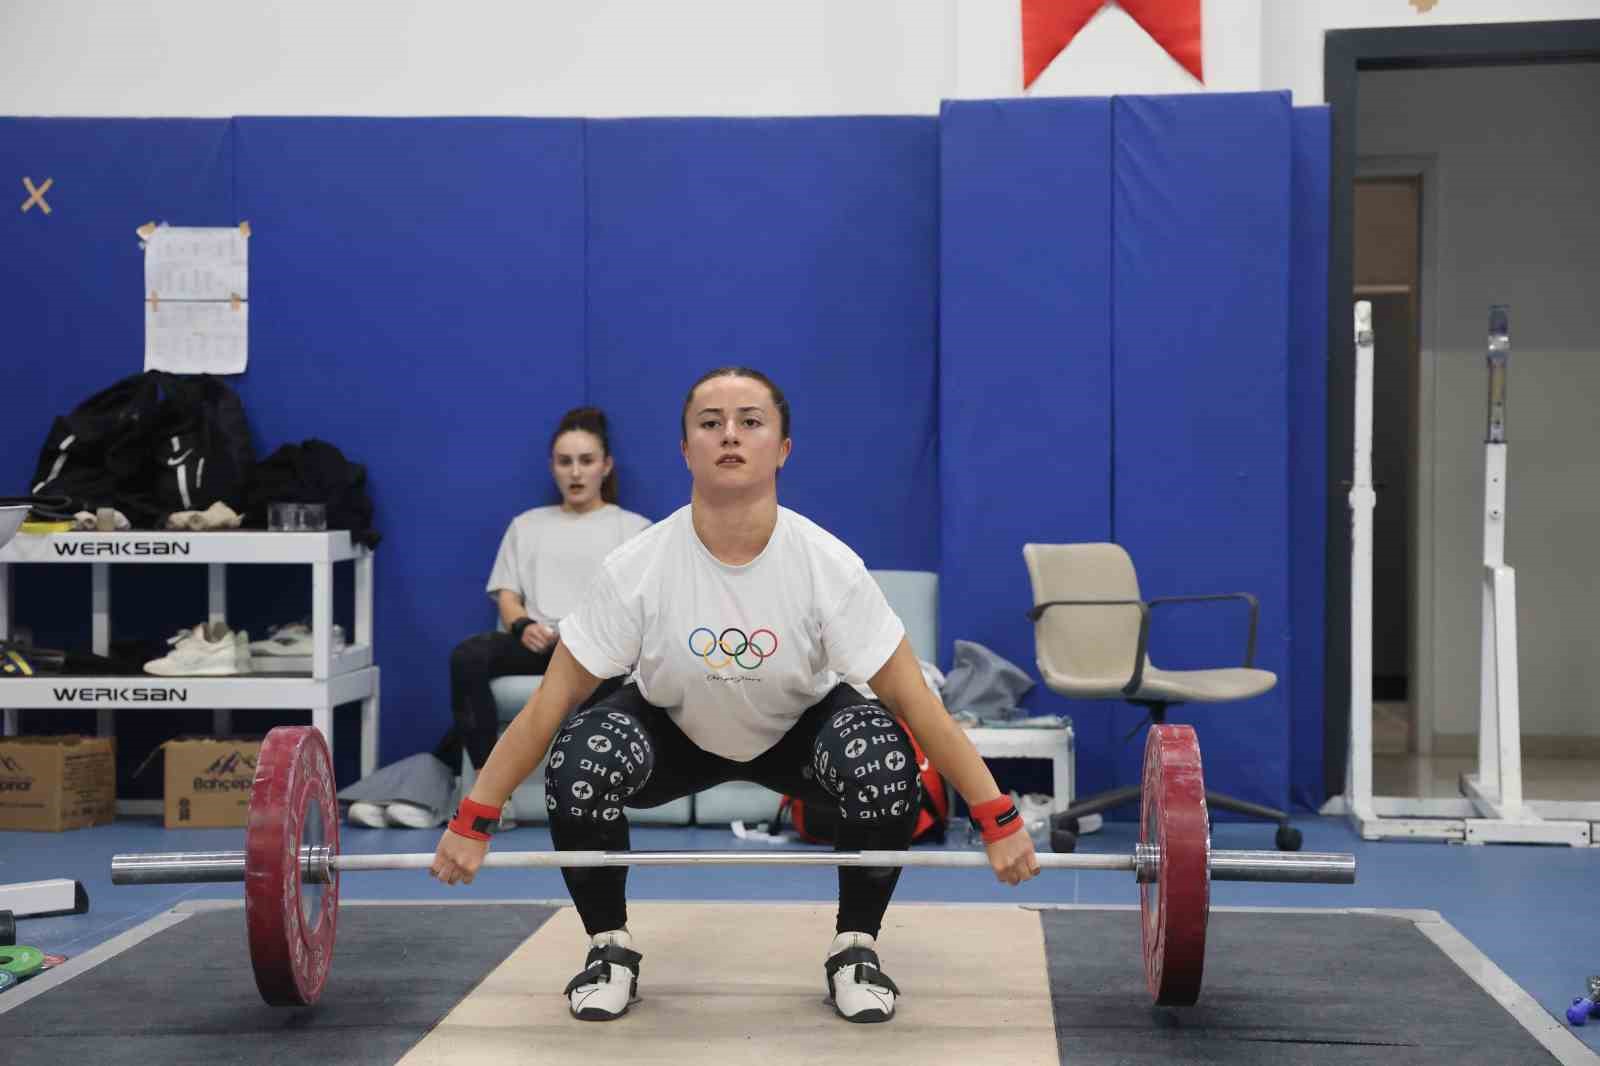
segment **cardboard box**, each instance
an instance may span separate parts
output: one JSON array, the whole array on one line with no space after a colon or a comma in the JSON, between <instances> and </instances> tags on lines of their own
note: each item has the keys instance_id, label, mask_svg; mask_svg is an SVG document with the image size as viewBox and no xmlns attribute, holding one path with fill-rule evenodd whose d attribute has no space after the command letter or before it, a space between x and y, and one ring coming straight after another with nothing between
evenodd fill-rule
<instances>
[{"instance_id":1,"label":"cardboard box","mask_svg":"<svg viewBox=\"0 0 1600 1066\"><path fill-rule=\"evenodd\" d=\"M0 830L60 831L113 822L115 817L116 771L113 738L74 736L20 737L0 739Z\"/></svg>"},{"instance_id":2,"label":"cardboard box","mask_svg":"<svg viewBox=\"0 0 1600 1066\"><path fill-rule=\"evenodd\" d=\"M247 822L249 797L261 744L261 739L183 738L165 742L164 803L164 823L167 828L186 827L243 827Z\"/></svg>"}]
</instances>

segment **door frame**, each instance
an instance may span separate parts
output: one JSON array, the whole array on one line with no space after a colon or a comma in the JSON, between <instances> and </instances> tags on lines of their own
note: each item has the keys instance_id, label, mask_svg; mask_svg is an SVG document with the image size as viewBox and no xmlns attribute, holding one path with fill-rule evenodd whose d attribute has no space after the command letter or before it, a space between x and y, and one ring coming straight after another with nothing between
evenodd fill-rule
<instances>
[{"instance_id":1,"label":"door frame","mask_svg":"<svg viewBox=\"0 0 1600 1066\"><path fill-rule=\"evenodd\" d=\"M1346 497L1352 473L1352 440L1354 429L1354 330L1350 309L1353 296L1354 181L1359 166L1356 133L1359 73L1372 70L1421 69L1600 61L1600 19L1334 30L1326 32L1324 50L1324 98L1331 112L1328 302L1326 536L1324 663L1324 789L1329 796L1343 791L1349 740L1351 599L1351 529Z\"/></svg>"}]
</instances>

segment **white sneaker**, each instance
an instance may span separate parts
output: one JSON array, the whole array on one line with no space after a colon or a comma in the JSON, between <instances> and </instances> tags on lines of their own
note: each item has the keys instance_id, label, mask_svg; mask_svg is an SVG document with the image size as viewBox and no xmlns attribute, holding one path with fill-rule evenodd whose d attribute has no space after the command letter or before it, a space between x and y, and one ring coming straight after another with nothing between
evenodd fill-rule
<instances>
[{"instance_id":1,"label":"white sneaker","mask_svg":"<svg viewBox=\"0 0 1600 1066\"><path fill-rule=\"evenodd\" d=\"M582 1020L601 1021L614 1020L626 1012L631 1004L639 999L637 992L639 964L642 956L631 948L632 940L626 928L593 935L585 969L573 978L564 989L572 1015Z\"/></svg>"},{"instance_id":2,"label":"white sneaker","mask_svg":"<svg viewBox=\"0 0 1600 1066\"><path fill-rule=\"evenodd\" d=\"M424 829L434 828L444 823L444 818L430 808L421 805L404 802L391 802L384 808L383 812L390 825L407 828Z\"/></svg>"},{"instance_id":3,"label":"white sneaker","mask_svg":"<svg viewBox=\"0 0 1600 1066\"><path fill-rule=\"evenodd\" d=\"M294 622L270 628L267 639L257 641L248 645L251 655L295 657L313 655L313 632L311 627L303 622ZM345 635L341 626L335 624L332 628L332 644L334 652L341 651L345 644Z\"/></svg>"},{"instance_id":4,"label":"white sneaker","mask_svg":"<svg viewBox=\"0 0 1600 1066\"><path fill-rule=\"evenodd\" d=\"M840 1016L851 1022L863 1023L882 1022L892 1018L899 990L893 981L882 972L875 948L875 937L861 932L845 932L837 935L830 946L825 968L830 1000Z\"/></svg>"},{"instance_id":5,"label":"white sneaker","mask_svg":"<svg viewBox=\"0 0 1600 1066\"><path fill-rule=\"evenodd\" d=\"M165 656L145 664L144 671L159 676L231 676L239 673L236 642L225 622L201 624L170 639L173 650Z\"/></svg>"},{"instance_id":6,"label":"white sneaker","mask_svg":"<svg viewBox=\"0 0 1600 1066\"><path fill-rule=\"evenodd\" d=\"M347 813L347 820L352 824L378 829L385 828L387 824L383 806L375 803L365 802L353 802L350 806Z\"/></svg>"},{"instance_id":7,"label":"white sneaker","mask_svg":"<svg viewBox=\"0 0 1600 1066\"><path fill-rule=\"evenodd\" d=\"M501 814L497 829L503 831L517 828L519 823L516 819L512 800L508 798L502 806Z\"/></svg>"}]
</instances>

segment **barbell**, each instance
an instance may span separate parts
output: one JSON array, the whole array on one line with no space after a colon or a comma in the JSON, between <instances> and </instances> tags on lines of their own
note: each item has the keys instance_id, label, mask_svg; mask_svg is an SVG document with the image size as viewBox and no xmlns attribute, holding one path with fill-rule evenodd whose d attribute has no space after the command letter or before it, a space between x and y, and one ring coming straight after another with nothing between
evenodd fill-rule
<instances>
[{"instance_id":1,"label":"barbell","mask_svg":"<svg viewBox=\"0 0 1600 1066\"><path fill-rule=\"evenodd\" d=\"M333 960L340 875L359 871L430 868L433 853L343 855L339 848L339 811L329 750L321 732L303 725L272 728L262 743L250 796L244 851L115 855L110 876L115 885L243 881L249 949L258 991L271 1005L310 1006L321 996ZM1211 850L1199 747L1190 726L1153 725L1144 753L1140 838L1132 854L1040 854L1040 868L1133 872L1140 891L1142 952L1148 990L1158 1005L1193 1005L1200 993L1211 880L1304 883L1354 883L1356 863L1350 854ZM673 865L787 865L990 868L982 851L920 851L786 852L748 851L624 851L489 852L484 867L583 867Z\"/></svg>"}]
</instances>

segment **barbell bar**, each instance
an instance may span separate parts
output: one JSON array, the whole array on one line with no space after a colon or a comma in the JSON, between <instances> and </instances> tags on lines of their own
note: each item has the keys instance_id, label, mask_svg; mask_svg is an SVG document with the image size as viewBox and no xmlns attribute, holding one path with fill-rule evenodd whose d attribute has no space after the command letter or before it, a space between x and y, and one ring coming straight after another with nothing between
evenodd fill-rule
<instances>
[{"instance_id":1,"label":"barbell bar","mask_svg":"<svg viewBox=\"0 0 1600 1066\"><path fill-rule=\"evenodd\" d=\"M271 729L263 743L252 785L244 851L116 855L110 876L117 885L220 882L243 882L250 956L258 990L269 1005L312 1005L323 992L331 965L336 933L340 875L360 871L430 868L435 856L429 853L346 855L339 850L339 815L330 754L321 732L303 725ZM1132 855L1038 854L1040 868L1132 872L1140 888L1142 953L1149 992L1157 1004L1192 1005L1200 993L1211 880L1300 883L1354 883L1357 863L1350 854L1211 850L1198 743L1190 726L1152 725L1144 752L1140 838ZM560 851L552 852L489 852L482 864L489 869L674 865L774 865L989 868L988 856L980 851L761 852L755 851Z\"/></svg>"},{"instance_id":2,"label":"barbell bar","mask_svg":"<svg viewBox=\"0 0 1600 1066\"><path fill-rule=\"evenodd\" d=\"M989 868L987 854L979 851L898 851L796 852L635 850L617 851L490 852L484 856L483 868L583 868L628 866L829 866ZM1243 850L1210 850L1209 875L1212 881L1353 884L1356 870L1354 855L1334 853L1283 853ZM112 857L111 881L118 885L245 882L247 852L238 851L126 854ZM328 884L337 873L430 869L434 853L336 854L329 845L301 848L302 879L307 883ZM1040 853L1036 858L1042 869L1131 872L1141 884L1157 879L1161 851L1154 845L1138 844L1133 854Z\"/></svg>"}]
</instances>

